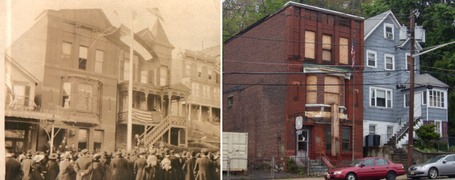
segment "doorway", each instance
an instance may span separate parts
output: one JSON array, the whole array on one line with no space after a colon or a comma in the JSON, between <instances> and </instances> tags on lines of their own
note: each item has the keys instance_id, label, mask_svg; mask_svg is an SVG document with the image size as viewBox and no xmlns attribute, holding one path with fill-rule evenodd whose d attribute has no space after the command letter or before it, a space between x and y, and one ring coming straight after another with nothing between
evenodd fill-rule
<instances>
[{"instance_id":1,"label":"doorway","mask_svg":"<svg viewBox=\"0 0 455 180\"><path fill-rule=\"evenodd\" d=\"M304 157L304 158L308 157L309 141L310 137L309 136L309 130L298 130L296 134L297 134L297 141L296 152L297 157Z\"/></svg>"}]
</instances>

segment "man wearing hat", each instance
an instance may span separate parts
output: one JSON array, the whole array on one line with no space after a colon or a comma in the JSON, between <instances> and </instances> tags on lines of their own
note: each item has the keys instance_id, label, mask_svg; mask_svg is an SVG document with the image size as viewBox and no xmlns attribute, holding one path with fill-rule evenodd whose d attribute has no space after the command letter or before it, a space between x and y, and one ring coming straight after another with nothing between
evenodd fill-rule
<instances>
[{"instance_id":1,"label":"man wearing hat","mask_svg":"<svg viewBox=\"0 0 455 180\"><path fill-rule=\"evenodd\" d=\"M81 156L76 160L74 168L77 173L76 180L89 180L89 176L83 176L85 175L84 173L88 168L90 165L92 161L90 157L88 157L88 151L87 149L83 149L80 153Z\"/></svg>"},{"instance_id":2,"label":"man wearing hat","mask_svg":"<svg viewBox=\"0 0 455 180\"><path fill-rule=\"evenodd\" d=\"M5 148L6 152L5 164L6 166L5 172L6 174L5 179L10 180L21 180L23 177L23 172L21 168L21 164L15 159L13 157L13 153L10 152L6 149Z\"/></svg>"},{"instance_id":3,"label":"man wearing hat","mask_svg":"<svg viewBox=\"0 0 455 180\"><path fill-rule=\"evenodd\" d=\"M144 152L140 152L139 157L134 163L134 172L136 176L135 179L138 180L145 180L147 179L147 175L146 170L147 162L145 158L146 153Z\"/></svg>"},{"instance_id":4,"label":"man wearing hat","mask_svg":"<svg viewBox=\"0 0 455 180\"><path fill-rule=\"evenodd\" d=\"M209 179L209 172L211 163L208 157L208 152L206 151L202 151L201 153L201 157L196 159L196 161L194 169L194 174L196 174L196 180L205 180Z\"/></svg>"},{"instance_id":5,"label":"man wearing hat","mask_svg":"<svg viewBox=\"0 0 455 180\"><path fill-rule=\"evenodd\" d=\"M128 162L124 157L123 159L123 154L120 150L116 153L116 157L111 161L112 171L112 175L111 179L114 180L124 180L128 179L128 171L127 173L128 166Z\"/></svg>"},{"instance_id":6,"label":"man wearing hat","mask_svg":"<svg viewBox=\"0 0 455 180\"><path fill-rule=\"evenodd\" d=\"M70 180L74 179L72 177L74 174L75 173L70 161L71 159L72 158L70 153L68 152L66 153L61 155L61 160L59 166L59 171L58 180Z\"/></svg>"},{"instance_id":7,"label":"man wearing hat","mask_svg":"<svg viewBox=\"0 0 455 180\"><path fill-rule=\"evenodd\" d=\"M95 153L94 158L88 169L85 173L89 178L91 180L102 180L104 179L105 169L101 162L100 163L101 154L96 154Z\"/></svg>"},{"instance_id":8,"label":"man wearing hat","mask_svg":"<svg viewBox=\"0 0 455 180\"><path fill-rule=\"evenodd\" d=\"M30 172L31 174L32 168L35 162L32 158L33 155L32 155L31 151L27 151L25 159L22 161L21 166L22 164L22 169L24 173L23 180L24 180L28 179Z\"/></svg>"},{"instance_id":9,"label":"man wearing hat","mask_svg":"<svg viewBox=\"0 0 455 180\"><path fill-rule=\"evenodd\" d=\"M188 152L189 156L185 162L182 168L185 174L185 180L193 180L195 179L194 168L196 160L195 155L196 157L196 152L192 151L194 152Z\"/></svg>"},{"instance_id":10,"label":"man wearing hat","mask_svg":"<svg viewBox=\"0 0 455 180\"><path fill-rule=\"evenodd\" d=\"M59 171L59 167L56 161L56 160L58 157L58 155L54 153L48 157L49 159L46 165L47 172L45 178L45 180L55 180L58 175Z\"/></svg>"}]
</instances>

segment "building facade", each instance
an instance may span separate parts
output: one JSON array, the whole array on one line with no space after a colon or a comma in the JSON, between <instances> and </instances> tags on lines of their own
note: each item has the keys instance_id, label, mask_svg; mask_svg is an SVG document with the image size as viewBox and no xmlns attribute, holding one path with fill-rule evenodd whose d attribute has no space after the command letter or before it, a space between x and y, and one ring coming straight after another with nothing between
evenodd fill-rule
<instances>
[{"instance_id":1,"label":"building facade","mask_svg":"<svg viewBox=\"0 0 455 180\"><path fill-rule=\"evenodd\" d=\"M370 135L376 135L380 137L379 145L390 144L396 145L400 147L408 142L408 133L405 129L409 127L409 104L410 70L410 49L411 43L408 34L408 27L401 24L390 10L365 20L365 25L364 38L365 46L364 50L365 56L364 62L365 66L363 93L364 115L364 138ZM440 81L428 74L420 74L420 57L415 57L415 84L414 107L414 128L418 128L421 124L435 123L438 131L443 138L447 137L447 125L448 121L447 102L447 91L448 85ZM425 33L417 30L424 29L420 25L416 29L416 42L414 45L416 53L423 49L418 42L425 42ZM364 146L373 146L371 141L367 145L364 139Z\"/></svg>"},{"instance_id":2,"label":"building facade","mask_svg":"<svg viewBox=\"0 0 455 180\"><path fill-rule=\"evenodd\" d=\"M29 104L35 103L36 105L26 109L33 113L27 117L22 117L24 126L33 130L31 134L36 133L32 143L21 151L30 150L49 150L51 143L54 147L65 146L69 148L86 149L90 151L106 150L111 152L117 149L126 147L126 100L128 85L129 66L130 60L129 51L132 41L128 39L129 29L123 26L113 27L101 9L81 9L79 10L46 10L37 19L36 24L10 46L7 50L7 56L35 78L37 85L32 88L25 88L24 92L30 92ZM133 74L133 134L138 134L145 145L153 144L159 140L174 145L186 146L186 116L181 109L173 109L171 104L181 104L189 94L190 90L181 84L170 84L170 75L173 46L169 42L159 20L151 30L147 28L134 34ZM6 129L15 129L17 116L7 112L6 123ZM55 136L51 136L53 128Z\"/></svg>"},{"instance_id":3,"label":"building facade","mask_svg":"<svg viewBox=\"0 0 455 180\"><path fill-rule=\"evenodd\" d=\"M352 15L294 2L288 2L284 7L254 24L227 41L224 47L223 70L223 131L232 132L249 132L248 158L297 157L316 159L322 154L326 154L332 164L341 164L349 162L353 158L363 157L361 145L363 124L363 110L362 87L363 77L362 73L352 73L351 67L355 60L355 72L363 72L363 18ZM296 130L296 119L302 119L302 129ZM355 39L355 47L351 47ZM356 53L351 55L351 49Z\"/></svg>"}]
</instances>

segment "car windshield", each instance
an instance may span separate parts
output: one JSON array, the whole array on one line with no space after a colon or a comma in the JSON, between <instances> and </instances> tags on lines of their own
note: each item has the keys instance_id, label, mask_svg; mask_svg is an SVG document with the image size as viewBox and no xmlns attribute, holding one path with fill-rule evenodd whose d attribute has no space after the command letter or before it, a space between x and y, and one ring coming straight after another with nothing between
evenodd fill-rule
<instances>
[{"instance_id":1,"label":"car windshield","mask_svg":"<svg viewBox=\"0 0 455 180\"><path fill-rule=\"evenodd\" d=\"M358 166L362 161L363 163L364 159L357 159L353 161L346 166L347 167L353 167Z\"/></svg>"},{"instance_id":2,"label":"car windshield","mask_svg":"<svg viewBox=\"0 0 455 180\"><path fill-rule=\"evenodd\" d=\"M441 159L445 157L446 156L437 156L435 157L434 157L428 160L426 163L432 163L436 162Z\"/></svg>"}]
</instances>

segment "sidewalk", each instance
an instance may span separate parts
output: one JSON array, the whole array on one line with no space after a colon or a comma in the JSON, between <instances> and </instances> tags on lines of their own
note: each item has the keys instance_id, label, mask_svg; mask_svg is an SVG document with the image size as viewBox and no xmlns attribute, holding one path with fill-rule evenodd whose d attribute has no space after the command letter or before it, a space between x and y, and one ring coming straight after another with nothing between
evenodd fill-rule
<instances>
[{"instance_id":1,"label":"sidewalk","mask_svg":"<svg viewBox=\"0 0 455 180\"><path fill-rule=\"evenodd\" d=\"M291 174L283 172L277 173L279 172L274 172L273 175L270 171L266 171L254 170L247 173L249 174L246 175L236 175L230 174L229 178L226 173L227 172L223 172L223 180L261 180L276 179L280 179L285 180L283 179L302 180L324 180L324 176L314 177L306 177L305 175ZM407 180L407 179L406 175L404 175L396 177L396 180Z\"/></svg>"}]
</instances>

